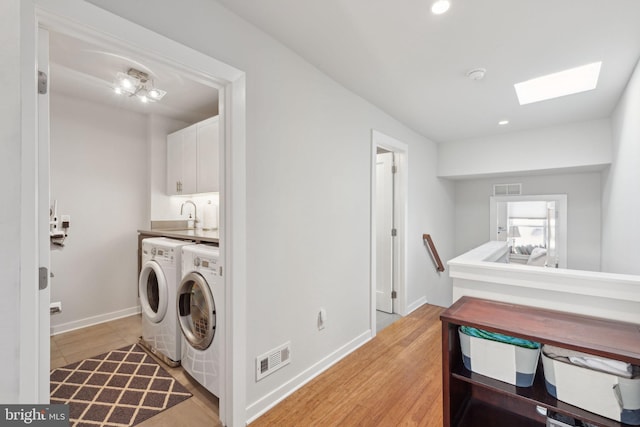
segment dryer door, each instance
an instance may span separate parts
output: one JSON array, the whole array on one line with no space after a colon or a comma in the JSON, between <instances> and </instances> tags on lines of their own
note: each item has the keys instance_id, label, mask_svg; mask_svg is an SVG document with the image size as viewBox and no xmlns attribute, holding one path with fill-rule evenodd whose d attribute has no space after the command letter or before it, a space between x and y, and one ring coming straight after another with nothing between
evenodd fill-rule
<instances>
[{"instance_id":1,"label":"dryer door","mask_svg":"<svg viewBox=\"0 0 640 427\"><path fill-rule=\"evenodd\" d=\"M147 261L142 267L139 279L139 286L140 302L143 314L146 318L155 323L160 322L166 314L168 302L168 287L165 275L157 262L153 261Z\"/></svg>"},{"instance_id":2,"label":"dryer door","mask_svg":"<svg viewBox=\"0 0 640 427\"><path fill-rule=\"evenodd\" d=\"M213 341L216 329L216 312L214 299L210 288L203 276L195 272L191 272L183 278L178 290L177 299L177 304L179 323L185 338L192 347L196 349L203 350L209 347Z\"/></svg>"}]
</instances>

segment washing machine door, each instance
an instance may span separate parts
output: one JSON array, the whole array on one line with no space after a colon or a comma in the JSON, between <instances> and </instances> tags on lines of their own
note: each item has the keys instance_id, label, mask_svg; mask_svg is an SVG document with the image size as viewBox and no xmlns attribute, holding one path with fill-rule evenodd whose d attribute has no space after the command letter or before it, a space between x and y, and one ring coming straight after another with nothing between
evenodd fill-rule
<instances>
[{"instance_id":1,"label":"washing machine door","mask_svg":"<svg viewBox=\"0 0 640 427\"><path fill-rule=\"evenodd\" d=\"M144 316L154 323L160 322L166 314L168 302L168 285L164 274L160 266L157 262L151 260L146 262L142 267L139 279L139 291L141 308Z\"/></svg>"},{"instance_id":2,"label":"washing machine door","mask_svg":"<svg viewBox=\"0 0 640 427\"><path fill-rule=\"evenodd\" d=\"M216 328L216 312L214 299L210 288L206 280L203 276L195 272L191 272L183 278L179 287L177 297L177 307L180 327L187 342L195 349L203 350L209 347L214 339Z\"/></svg>"}]
</instances>

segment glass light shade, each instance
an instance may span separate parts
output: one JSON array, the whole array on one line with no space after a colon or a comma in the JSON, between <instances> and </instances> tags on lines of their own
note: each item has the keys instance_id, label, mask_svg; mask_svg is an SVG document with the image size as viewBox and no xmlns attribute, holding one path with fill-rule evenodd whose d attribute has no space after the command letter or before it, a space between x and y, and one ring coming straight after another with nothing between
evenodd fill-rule
<instances>
[{"instance_id":1,"label":"glass light shade","mask_svg":"<svg viewBox=\"0 0 640 427\"><path fill-rule=\"evenodd\" d=\"M163 98L166 93L167 92L156 88L153 88L148 91L148 95L152 100L157 101Z\"/></svg>"},{"instance_id":2,"label":"glass light shade","mask_svg":"<svg viewBox=\"0 0 640 427\"><path fill-rule=\"evenodd\" d=\"M131 94L135 93L137 87L140 83L139 79L124 73L120 72L117 74L116 83L117 87L120 87L122 91Z\"/></svg>"}]
</instances>

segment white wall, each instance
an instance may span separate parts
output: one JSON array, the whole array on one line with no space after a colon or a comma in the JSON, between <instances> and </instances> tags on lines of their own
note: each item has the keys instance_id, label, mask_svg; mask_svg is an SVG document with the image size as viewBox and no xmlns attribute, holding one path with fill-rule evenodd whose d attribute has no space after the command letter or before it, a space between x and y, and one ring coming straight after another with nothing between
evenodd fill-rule
<instances>
[{"instance_id":1,"label":"white wall","mask_svg":"<svg viewBox=\"0 0 640 427\"><path fill-rule=\"evenodd\" d=\"M62 249L53 250L51 256L52 271L55 275L51 284L51 301L62 301L63 313L51 316L51 328L55 332L71 329L119 315L132 314L137 310L137 229L145 227L149 223L148 188L147 116L57 94L53 92L51 96L51 199L58 201L58 215L71 215L71 226Z\"/></svg>"},{"instance_id":2,"label":"white wall","mask_svg":"<svg viewBox=\"0 0 640 427\"><path fill-rule=\"evenodd\" d=\"M438 272L422 239L424 233L430 234L443 264L455 254L454 242L455 182L433 177L437 168L437 156L438 146L431 144L415 144L410 147L409 181L409 197L408 202L409 222L407 240L407 259L409 267L406 281L408 285L408 306L426 296L426 301L431 304L447 307L452 303L452 285L447 271Z\"/></svg>"},{"instance_id":3,"label":"white wall","mask_svg":"<svg viewBox=\"0 0 640 427\"><path fill-rule=\"evenodd\" d=\"M0 300L0 337L2 337L2 352L0 352L0 366L4 366L0 388L0 402L7 404L19 402L19 359L20 355L19 322L20 293L21 231L21 155L20 83L20 0L5 0L0 3L0 68L0 148L0 181L4 183L2 190L2 203L0 203L0 232L2 236L2 243L0 247L0 286L2 293Z\"/></svg>"},{"instance_id":4,"label":"white wall","mask_svg":"<svg viewBox=\"0 0 640 427\"><path fill-rule=\"evenodd\" d=\"M640 65L637 65L624 93L612 116L613 138L613 164L608 171L603 172L602 257L602 271L633 274L640 274L637 252L637 243L640 239L640 199L638 195L638 186L640 182L640 118Z\"/></svg>"},{"instance_id":5,"label":"white wall","mask_svg":"<svg viewBox=\"0 0 640 427\"><path fill-rule=\"evenodd\" d=\"M565 169L602 167L611 163L611 126L609 118L545 128L441 144L438 156L438 176L452 178L478 176L489 174L508 174Z\"/></svg>"},{"instance_id":6,"label":"white wall","mask_svg":"<svg viewBox=\"0 0 640 427\"><path fill-rule=\"evenodd\" d=\"M596 271L600 271L600 257L601 235L600 231L601 213L600 172L559 174L535 176L516 176L456 181L455 226L455 253L459 255L496 237L489 237L489 198L492 194L494 184L503 183L522 183L522 195L555 194L567 194L568 211L567 216L568 229L567 234L567 267L572 269Z\"/></svg>"},{"instance_id":7,"label":"white wall","mask_svg":"<svg viewBox=\"0 0 640 427\"><path fill-rule=\"evenodd\" d=\"M247 392L248 416L252 417L317 372L325 362L369 334L370 157L371 129L376 129L409 145L410 160L409 207L409 249L408 296L418 301L429 295L434 303L450 304L451 285L448 277L429 275L430 261L422 247L421 233L432 231L444 259L452 254L453 218L453 186L435 177L437 155L436 146L345 89L263 33L212 1L161 2L91 1L115 13L245 71L247 78L247 306ZM289 340L292 344L292 364L256 384L254 374L255 356ZM320 333L316 327L316 315L320 307L327 308L327 327Z\"/></svg>"}]
</instances>

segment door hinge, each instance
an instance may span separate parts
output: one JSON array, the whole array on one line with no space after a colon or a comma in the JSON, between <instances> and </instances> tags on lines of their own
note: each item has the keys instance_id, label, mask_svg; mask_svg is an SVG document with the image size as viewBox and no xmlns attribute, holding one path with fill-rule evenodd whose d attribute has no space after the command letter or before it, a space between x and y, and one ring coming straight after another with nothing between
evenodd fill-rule
<instances>
[{"instance_id":1,"label":"door hinge","mask_svg":"<svg viewBox=\"0 0 640 427\"><path fill-rule=\"evenodd\" d=\"M397 293L394 289L391 293L391 297L392 299L396 299L397 297Z\"/></svg>"},{"instance_id":2,"label":"door hinge","mask_svg":"<svg viewBox=\"0 0 640 427\"><path fill-rule=\"evenodd\" d=\"M48 81L47 74L41 71L38 71L38 93L41 94L45 94L47 93Z\"/></svg>"},{"instance_id":3,"label":"door hinge","mask_svg":"<svg viewBox=\"0 0 640 427\"><path fill-rule=\"evenodd\" d=\"M395 173L393 174L397 173L397 167L394 163L394 165L392 165L392 173Z\"/></svg>"},{"instance_id":4,"label":"door hinge","mask_svg":"<svg viewBox=\"0 0 640 427\"><path fill-rule=\"evenodd\" d=\"M222 277L223 273L223 268L221 265L219 268L219 276Z\"/></svg>"},{"instance_id":5,"label":"door hinge","mask_svg":"<svg viewBox=\"0 0 640 427\"><path fill-rule=\"evenodd\" d=\"M43 290L47 288L48 284L48 275L49 277L48 269L45 267L40 267L39 270L39 290Z\"/></svg>"},{"instance_id":6,"label":"door hinge","mask_svg":"<svg viewBox=\"0 0 640 427\"><path fill-rule=\"evenodd\" d=\"M394 227L391 231L391 235L392 237L396 237L397 235L397 229L395 228Z\"/></svg>"}]
</instances>

